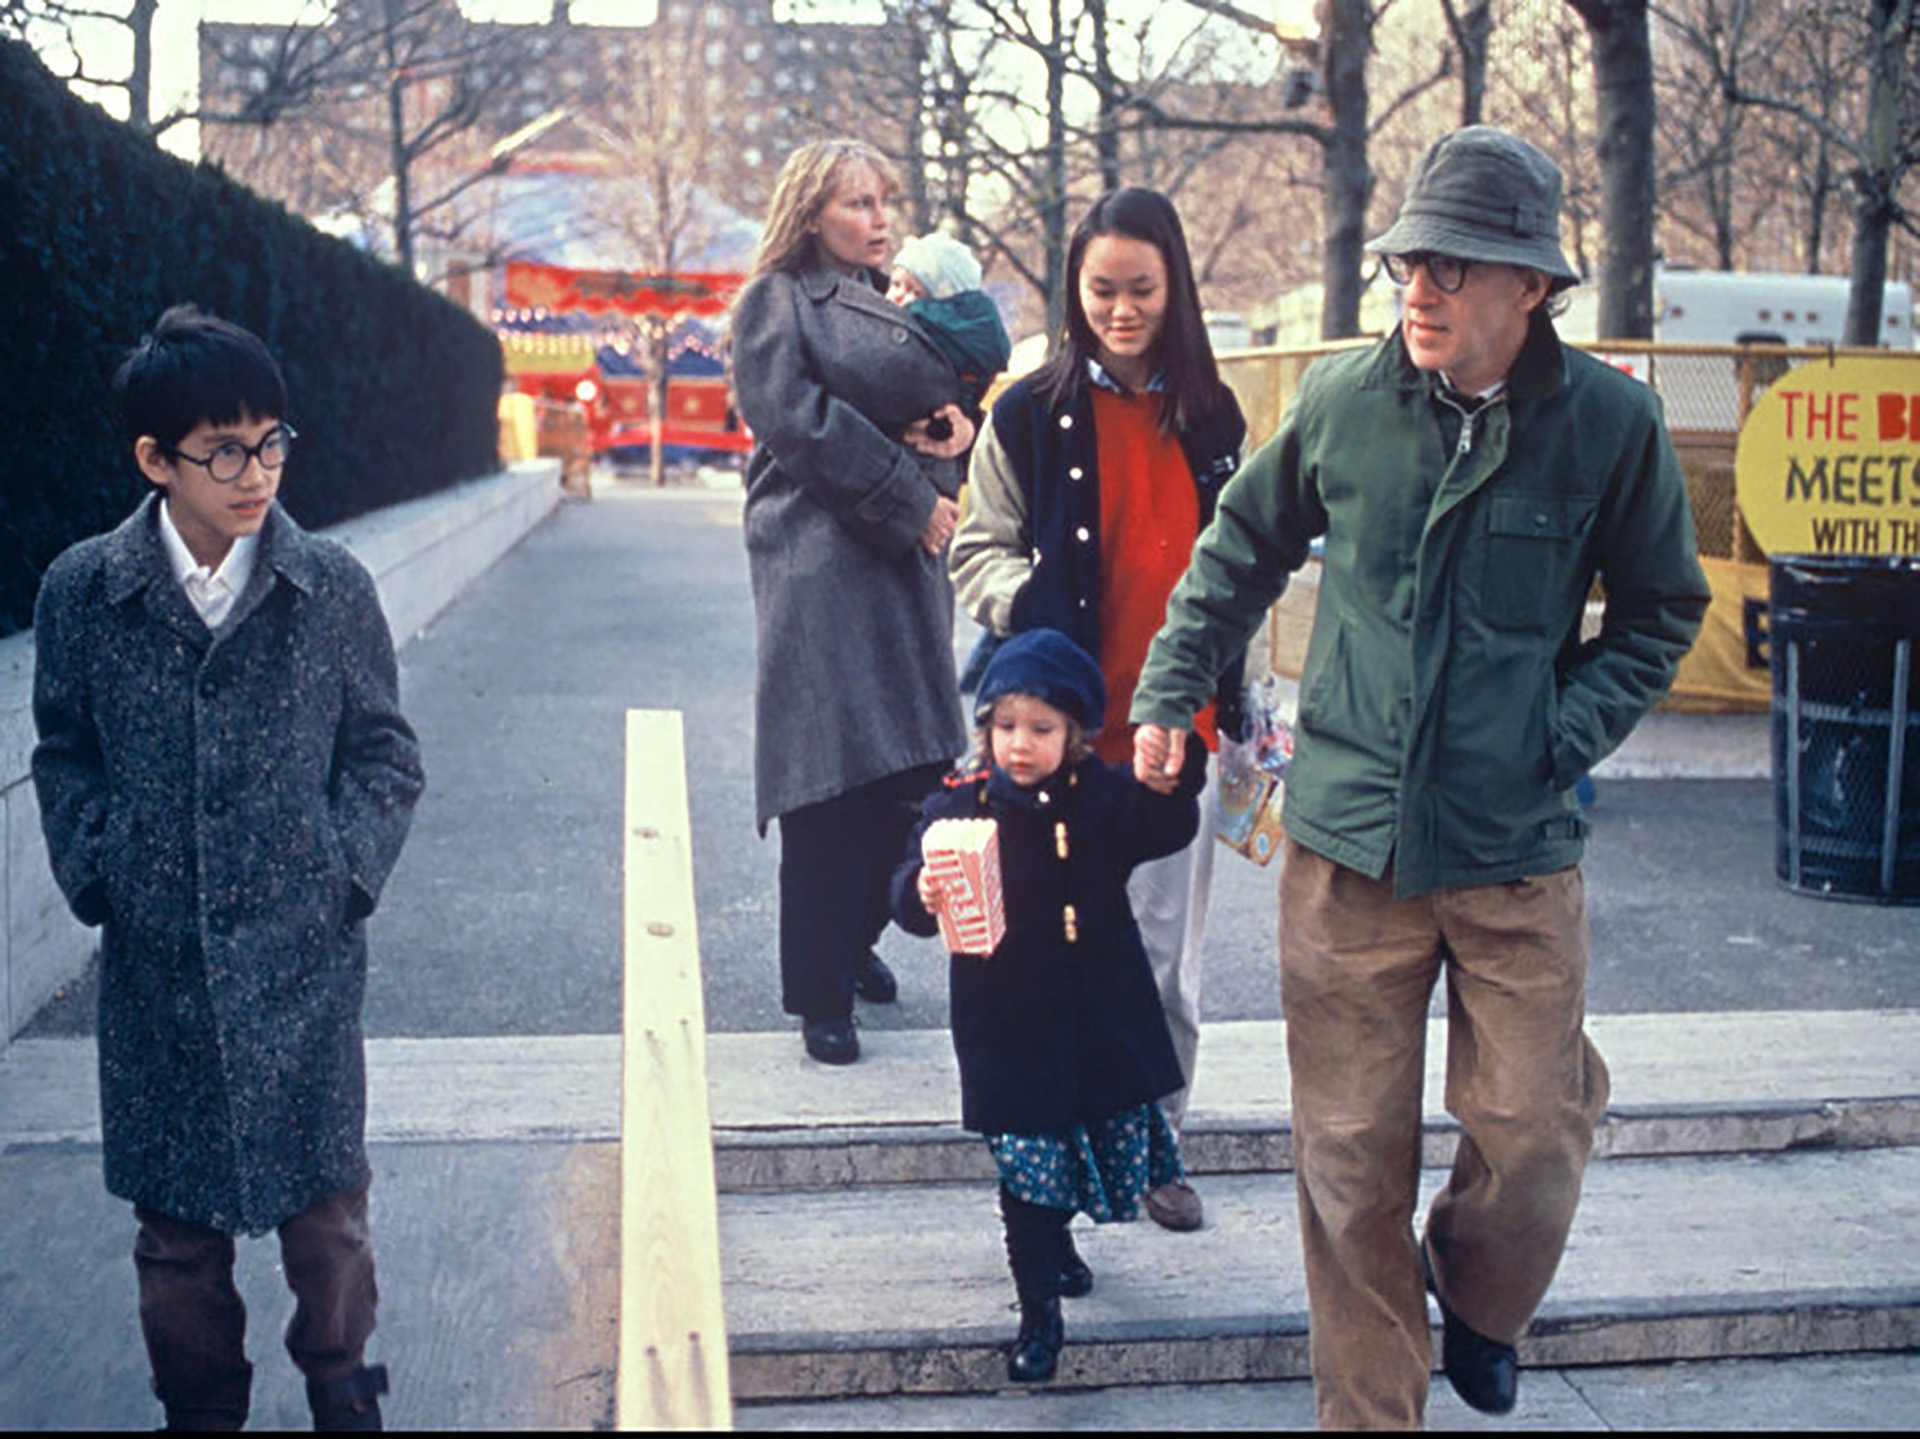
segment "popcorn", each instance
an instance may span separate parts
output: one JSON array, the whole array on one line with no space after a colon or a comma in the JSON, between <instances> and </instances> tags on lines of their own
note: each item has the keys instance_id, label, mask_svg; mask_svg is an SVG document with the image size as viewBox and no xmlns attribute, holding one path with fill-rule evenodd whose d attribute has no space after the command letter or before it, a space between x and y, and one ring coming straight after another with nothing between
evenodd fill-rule
<instances>
[{"instance_id":1,"label":"popcorn","mask_svg":"<svg viewBox=\"0 0 1920 1439\"><path fill-rule=\"evenodd\" d=\"M990 956L1005 934L1005 918L996 822L991 819L942 819L931 823L923 834L922 853L927 872L942 884L943 903L937 913L944 941L951 952Z\"/></svg>"}]
</instances>

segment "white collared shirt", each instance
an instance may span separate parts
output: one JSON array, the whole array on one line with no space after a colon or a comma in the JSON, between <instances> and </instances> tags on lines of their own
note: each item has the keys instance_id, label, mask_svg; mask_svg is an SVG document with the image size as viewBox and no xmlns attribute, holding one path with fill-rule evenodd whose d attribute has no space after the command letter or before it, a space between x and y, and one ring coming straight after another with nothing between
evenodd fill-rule
<instances>
[{"instance_id":1,"label":"white collared shirt","mask_svg":"<svg viewBox=\"0 0 1920 1439\"><path fill-rule=\"evenodd\" d=\"M171 519L169 506L164 499L160 505L159 529L162 544L172 570L191 604L209 629L216 629L227 616L248 582L254 567L259 539L258 534L237 537L219 567L214 569L199 563L192 555Z\"/></svg>"}]
</instances>

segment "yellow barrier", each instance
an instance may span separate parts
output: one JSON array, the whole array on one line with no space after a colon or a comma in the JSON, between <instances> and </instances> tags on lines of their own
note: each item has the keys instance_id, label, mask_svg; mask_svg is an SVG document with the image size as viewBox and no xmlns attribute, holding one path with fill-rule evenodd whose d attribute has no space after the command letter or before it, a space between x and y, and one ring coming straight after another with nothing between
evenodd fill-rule
<instances>
[{"instance_id":1,"label":"yellow barrier","mask_svg":"<svg viewBox=\"0 0 1920 1439\"><path fill-rule=\"evenodd\" d=\"M621 1144L621 1264L615 1419L619 1429L731 1429L732 1423L727 1341L722 1302L717 1205L705 1061L705 1027L694 897L683 732L678 712L627 712L624 868L624 991Z\"/></svg>"}]
</instances>

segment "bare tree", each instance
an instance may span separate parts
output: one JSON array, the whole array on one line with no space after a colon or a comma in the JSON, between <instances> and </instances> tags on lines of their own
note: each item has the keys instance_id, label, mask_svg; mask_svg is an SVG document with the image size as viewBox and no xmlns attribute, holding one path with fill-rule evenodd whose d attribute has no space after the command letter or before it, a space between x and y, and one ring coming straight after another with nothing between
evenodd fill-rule
<instances>
[{"instance_id":1,"label":"bare tree","mask_svg":"<svg viewBox=\"0 0 1920 1439\"><path fill-rule=\"evenodd\" d=\"M203 27L203 95L213 89L216 103L199 109L204 145L245 182L310 214L328 208L312 190L317 178L333 177L332 205L384 223L400 263L415 274L423 270L422 241L455 242L473 219L461 197L508 166L510 145L482 140L510 129L507 105L521 71L554 53L553 26L470 23L452 0L340 0L321 25ZM208 87L206 70L214 70L217 85Z\"/></svg>"},{"instance_id":2,"label":"bare tree","mask_svg":"<svg viewBox=\"0 0 1920 1439\"><path fill-rule=\"evenodd\" d=\"M168 109L157 113L153 71L153 31L162 0L5 0L0 6L0 33L10 33L34 45L44 63L68 85L84 92L123 95L128 126L155 141L182 123L209 118L242 119L238 109L214 115L196 101L181 104L177 97L167 97ZM255 122L265 118L269 106L296 104L310 97L317 58L323 71L327 55L315 56L303 39L316 31L311 21L288 23L277 48L271 84L262 84L247 100ZM87 43L88 33L116 27L126 31L130 59L124 73L102 71L93 57L102 48Z\"/></svg>"},{"instance_id":3,"label":"bare tree","mask_svg":"<svg viewBox=\"0 0 1920 1439\"><path fill-rule=\"evenodd\" d=\"M1601 226L1607 242L1600 274L1598 330L1601 337L1652 338L1655 198L1654 132L1655 103L1648 0L1566 0L1586 24L1592 42L1597 101L1598 152L1602 175Z\"/></svg>"},{"instance_id":4,"label":"bare tree","mask_svg":"<svg viewBox=\"0 0 1920 1439\"><path fill-rule=\"evenodd\" d=\"M1488 83L1488 54L1493 25L1492 0L1439 0L1461 64L1461 101L1460 122L1462 126L1482 123Z\"/></svg>"},{"instance_id":5,"label":"bare tree","mask_svg":"<svg viewBox=\"0 0 1920 1439\"><path fill-rule=\"evenodd\" d=\"M1900 199L1902 184L1920 156L1920 81L1915 72L1920 53L1920 23L1913 0L1821 0L1816 9L1823 15L1852 15L1852 43L1842 51L1844 80L1823 99L1792 98L1778 79L1753 73L1750 36L1765 12L1748 0L1731 0L1716 24L1703 35L1703 51L1730 102L1792 117L1805 134L1825 143L1827 154L1848 157L1854 219L1850 266L1851 284L1843 338L1850 344L1872 345L1880 339L1890 236L1895 226L1918 234L1913 213ZM1858 96L1857 108L1845 102Z\"/></svg>"},{"instance_id":6,"label":"bare tree","mask_svg":"<svg viewBox=\"0 0 1920 1439\"><path fill-rule=\"evenodd\" d=\"M636 271L669 277L693 267L715 240L714 149L711 140L719 120L713 90L688 78L701 75L700 31L683 15L676 19L663 14L641 44L630 47L615 70L622 102L611 110L617 119L590 127L620 178L614 189L617 212L611 217ZM678 316L660 312L635 319L649 392L650 478L655 487L665 483L663 428L667 412L669 343Z\"/></svg>"},{"instance_id":7,"label":"bare tree","mask_svg":"<svg viewBox=\"0 0 1920 1439\"><path fill-rule=\"evenodd\" d=\"M1324 99L1325 119L1280 116L1253 121L1222 121L1171 112L1151 102L1142 102L1148 122L1174 129L1298 136L1319 147L1324 246L1322 335L1328 339L1360 334L1361 273L1367 213L1376 180L1369 161L1369 141L1379 129L1452 71L1451 51L1443 50L1432 72L1410 84L1376 115L1371 110L1368 67L1374 53L1376 28L1393 0L1324 0L1317 89ZM1266 16L1242 8L1232 0L1189 0L1195 7L1250 30L1266 31L1271 25Z\"/></svg>"}]
</instances>

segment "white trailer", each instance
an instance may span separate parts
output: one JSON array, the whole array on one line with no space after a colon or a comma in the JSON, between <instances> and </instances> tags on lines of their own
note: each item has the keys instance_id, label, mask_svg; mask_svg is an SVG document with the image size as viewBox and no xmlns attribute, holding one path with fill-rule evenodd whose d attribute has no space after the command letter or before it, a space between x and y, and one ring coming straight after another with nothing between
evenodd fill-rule
<instances>
[{"instance_id":1,"label":"white trailer","mask_svg":"<svg viewBox=\"0 0 1920 1439\"><path fill-rule=\"evenodd\" d=\"M1656 271L1654 282L1655 339L1663 342L1720 344L1735 343L1774 343L1792 345L1840 345L1844 331L1850 284L1845 276L1662 269ZM1913 296L1908 283L1887 282L1878 345L1908 350L1915 347Z\"/></svg>"}]
</instances>

